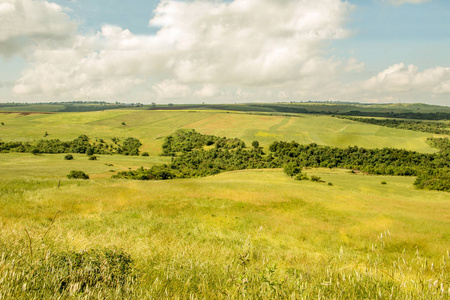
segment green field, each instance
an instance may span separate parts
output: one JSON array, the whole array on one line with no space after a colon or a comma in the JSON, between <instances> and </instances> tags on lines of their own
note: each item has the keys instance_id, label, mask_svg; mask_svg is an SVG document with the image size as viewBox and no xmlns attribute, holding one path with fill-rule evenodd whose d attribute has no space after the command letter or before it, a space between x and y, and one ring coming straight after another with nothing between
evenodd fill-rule
<instances>
[{"instance_id":1,"label":"green field","mask_svg":"<svg viewBox=\"0 0 450 300\"><path fill-rule=\"evenodd\" d=\"M326 183L293 180L279 169L235 171L203 178L151 181L114 180L109 177L119 171L169 162L170 158L160 157L162 138L180 128L193 128L202 133L241 138L249 145L256 139L265 147L277 139L342 147L353 145L370 148L393 147L425 152L435 152L424 142L431 134L383 127L324 116L275 116L206 111L201 112L113 110L101 112L42 114L0 114L0 136L3 141L41 139L47 130L50 138L70 140L83 133L92 138L136 137L144 144L141 150L151 152L149 157L139 157L99 155L97 161L90 161L86 155L76 154L73 161L66 161L63 154L0 153L0 299L31 298L107 298L254 299L448 299L450 295L450 193L416 190L413 185L414 178L357 174L341 169L308 169L304 173L320 176ZM88 288L79 285L80 277L71 277L68 290L52 284L57 276L51 258L59 253L103 248L124 250L133 258L133 275L121 288L100 285ZM70 170L84 170L92 180L70 180L65 177Z\"/></svg>"},{"instance_id":2,"label":"green field","mask_svg":"<svg viewBox=\"0 0 450 300\"><path fill-rule=\"evenodd\" d=\"M63 140L71 140L82 134L86 134L90 137L109 138L115 137L124 138L131 136L140 139L144 145L141 151L146 151L153 155L159 155L162 142L161 138L172 133L177 129L182 128L196 129L199 133L240 138L250 145L253 140L258 140L264 148L274 141L290 141L294 140L300 143L313 143L338 147L357 146L368 148L381 148L386 147L401 148L426 153L431 153L437 151L425 143L426 138L434 135L430 134L390 128L324 116L309 115L285 116L256 115L252 114L208 111L146 111L124 110L110 110L97 112L74 113L36 114L6 114L0 113L0 121L6 125L0 126L0 136L3 141L22 140L33 140L42 138L46 132L50 135L46 138L57 138ZM123 121L127 125L121 125Z\"/></svg>"}]
</instances>

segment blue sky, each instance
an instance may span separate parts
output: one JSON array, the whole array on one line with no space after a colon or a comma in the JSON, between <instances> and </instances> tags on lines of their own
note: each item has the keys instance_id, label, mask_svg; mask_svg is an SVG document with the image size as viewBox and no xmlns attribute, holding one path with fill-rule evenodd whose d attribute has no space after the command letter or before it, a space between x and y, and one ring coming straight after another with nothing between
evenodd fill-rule
<instances>
[{"instance_id":1,"label":"blue sky","mask_svg":"<svg viewBox=\"0 0 450 300\"><path fill-rule=\"evenodd\" d=\"M369 102L417 102L450 105L450 17L450 2L442 0L304 0L171 1L70 0L0 0L0 102L94 100L133 102L182 103L202 102L213 103L232 102L330 100Z\"/></svg>"}]
</instances>

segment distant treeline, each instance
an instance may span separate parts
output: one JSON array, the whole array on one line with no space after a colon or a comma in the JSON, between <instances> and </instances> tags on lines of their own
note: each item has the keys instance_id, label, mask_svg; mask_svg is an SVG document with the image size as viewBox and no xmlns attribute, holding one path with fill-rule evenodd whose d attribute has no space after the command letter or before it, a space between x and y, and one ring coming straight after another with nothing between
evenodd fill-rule
<instances>
[{"instance_id":1,"label":"distant treeline","mask_svg":"<svg viewBox=\"0 0 450 300\"><path fill-rule=\"evenodd\" d=\"M142 168L132 171L119 172L114 178L122 178L146 180L198 177L212 175L227 171L247 169L276 168L295 165L301 168L312 167L342 168L359 170L370 174L412 176L422 175L421 180L417 183L417 187L450 191L450 184L448 177L450 166L450 161L445 153L431 154L423 154L411 151L390 148L376 149L367 149L356 147L339 148L326 146L320 146L316 144L302 145L295 142L275 142L270 145L268 155L263 152L256 140L249 149L245 147L245 143L237 139L221 138L209 135L203 135L193 130L182 130L175 133L165 138L162 155L168 155L173 156L172 162L166 165L156 166L149 169ZM434 180L427 180L431 175ZM437 173L433 170L441 170Z\"/></svg>"},{"instance_id":2,"label":"distant treeline","mask_svg":"<svg viewBox=\"0 0 450 300\"><path fill-rule=\"evenodd\" d=\"M347 116L356 116L377 117L394 118L407 119L430 120L450 120L450 113L442 112L425 113L413 112L402 112L368 111L353 110L349 111L342 111L327 110L327 105L323 105L323 108L319 110L314 110L303 107L296 107L296 105L251 105L262 108L267 108L274 111L278 112L291 113L314 114L338 115Z\"/></svg>"},{"instance_id":3,"label":"distant treeline","mask_svg":"<svg viewBox=\"0 0 450 300\"><path fill-rule=\"evenodd\" d=\"M450 113L439 112L431 113L426 113L406 112L402 113L390 112L373 112L353 111L341 113L341 115L352 116L359 116L376 117L395 118L406 119L429 120L450 120Z\"/></svg>"},{"instance_id":4,"label":"distant treeline","mask_svg":"<svg viewBox=\"0 0 450 300\"><path fill-rule=\"evenodd\" d=\"M130 108L132 106L128 105L109 104L105 104L103 105L67 105L62 109L58 110L58 112L83 112L98 111L116 109L126 108Z\"/></svg>"},{"instance_id":5,"label":"distant treeline","mask_svg":"<svg viewBox=\"0 0 450 300\"><path fill-rule=\"evenodd\" d=\"M384 106L380 105L376 107L368 104L363 105L354 103L350 104L346 103L312 103L287 103L257 104L195 104L173 105L168 106L164 105L154 105L148 109L155 110L163 109L166 110L175 110L202 109L219 110L254 113L280 113L303 114L314 114L327 115L348 116L376 117L406 119L423 120L450 120L450 113L448 107L432 106L426 106L420 107L416 105L398 107ZM419 112L418 109L423 109L423 112Z\"/></svg>"},{"instance_id":6,"label":"distant treeline","mask_svg":"<svg viewBox=\"0 0 450 300\"><path fill-rule=\"evenodd\" d=\"M117 138L112 138L110 142L108 142L103 139L97 139L91 143L89 138L85 135L80 135L80 136L71 141L62 141L58 139L42 139L31 142L4 142L0 141L0 152L4 153L7 152L34 153L32 154L46 153L50 154L61 153L79 153L92 155L95 154L112 154L135 155L139 155L139 148L142 145L138 139L130 137L125 139L122 141Z\"/></svg>"},{"instance_id":7,"label":"distant treeline","mask_svg":"<svg viewBox=\"0 0 450 300\"><path fill-rule=\"evenodd\" d=\"M383 119L365 118L361 118L342 116L338 116L341 118L350 120L360 122L383 126L394 128L425 132L429 133L442 134L450 134L449 125L444 123L436 122L417 121L413 121L390 119Z\"/></svg>"},{"instance_id":8,"label":"distant treeline","mask_svg":"<svg viewBox=\"0 0 450 300\"><path fill-rule=\"evenodd\" d=\"M142 107L143 105L139 103L133 103L127 104L118 102L112 103L101 101L72 101L68 102L64 102L26 103L0 103L0 108L7 108L16 107L20 111L24 111L30 106L35 106L42 107L42 111L47 111L49 106L54 108L53 112L82 112L99 111L106 110L127 108L134 107ZM59 107L64 106L64 109Z\"/></svg>"}]
</instances>

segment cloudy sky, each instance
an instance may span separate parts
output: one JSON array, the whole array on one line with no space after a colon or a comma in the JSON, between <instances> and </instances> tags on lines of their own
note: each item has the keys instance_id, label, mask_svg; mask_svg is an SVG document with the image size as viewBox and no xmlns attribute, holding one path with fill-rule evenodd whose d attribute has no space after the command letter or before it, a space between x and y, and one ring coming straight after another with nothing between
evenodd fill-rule
<instances>
[{"instance_id":1,"label":"cloudy sky","mask_svg":"<svg viewBox=\"0 0 450 300\"><path fill-rule=\"evenodd\" d=\"M369 102L416 102L450 105L450 1L445 0L175 0L0 0L0 102L35 102L81 100L98 100L127 102L186 103L263 102L325 100Z\"/></svg>"}]
</instances>

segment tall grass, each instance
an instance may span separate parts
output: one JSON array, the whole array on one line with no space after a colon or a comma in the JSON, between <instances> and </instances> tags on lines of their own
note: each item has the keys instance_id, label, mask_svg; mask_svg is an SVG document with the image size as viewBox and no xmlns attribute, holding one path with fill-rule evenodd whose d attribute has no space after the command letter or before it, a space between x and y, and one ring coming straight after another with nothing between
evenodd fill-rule
<instances>
[{"instance_id":1,"label":"tall grass","mask_svg":"<svg viewBox=\"0 0 450 300\"><path fill-rule=\"evenodd\" d=\"M316 175L335 185L294 181L278 170L230 172L206 178L168 181L140 182L103 179L84 181L62 179L59 189L54 179L3 179L0 184L0 299L80 298L95 299L191 298L196 299L350 299L449 299L449 196L445 193L414 190L411 185L413 178L353 175L341 170L306 170L309 175ZM384 180L389 184L380 186L380 180Z\"/></svg>"}]
</instances>

